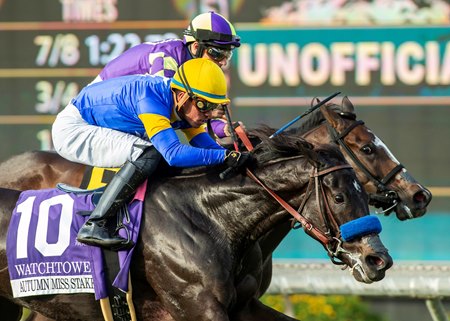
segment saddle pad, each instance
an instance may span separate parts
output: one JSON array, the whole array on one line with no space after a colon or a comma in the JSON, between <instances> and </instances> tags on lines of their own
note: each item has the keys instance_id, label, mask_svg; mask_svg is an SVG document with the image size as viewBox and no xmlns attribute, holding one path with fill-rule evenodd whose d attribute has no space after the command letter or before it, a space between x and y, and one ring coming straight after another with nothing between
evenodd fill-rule
<instances>
[{"instance_id":1,"label":"saddle pad","mask_svg":"<svg viewBox=\"0 0 450 321\"><path fill-rule=\"evenodd\" d=\"M107 287L104 281L104 269L101 249L83 244L76 240L77 232L88 218L74 213L81 211L91 211L94 207L91 202L92 194L84 194L66 193L57 189L23 191L21 194L12 215L7 237L7 252L9 273L14 297L21 297L39 295L79 293L94 293L97 300L108 296ZM140 225L146 184L143 185L144 192L141 188L129 206L130 222L124 222L128 229L132 240L136 244ZM113 284L124 291L128 291L128 272L134 247L129 250L118 252L120 266L120 270ZM122 230L120 235L125 236Z\"/></svg>"}]
</instances>

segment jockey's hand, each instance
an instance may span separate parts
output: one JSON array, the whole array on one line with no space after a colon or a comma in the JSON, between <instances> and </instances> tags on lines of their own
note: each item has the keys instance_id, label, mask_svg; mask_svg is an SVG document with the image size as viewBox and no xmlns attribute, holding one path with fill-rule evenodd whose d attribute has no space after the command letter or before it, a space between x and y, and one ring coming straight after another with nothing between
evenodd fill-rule
<instances>
[{"instance_id":1,"label":"jockey's hand","mask_svg":"<svg viewBox=\"0 0 450 321\"><path fill-rule=\"evenodd\" d=\"M243 168L251 162L253 161L252 153L248 152L228 151L226 152L225 161L226 165L233 169L233 170L237 171Z\"/></svg>"},{"instance_id":2,"label":"jockey's hand","mask_svg":"<svg viewBox=\"0 0 450 321\"><path fill-rule=\"evenodd\" d=\"M219 107L221 108L217 108L211 111L211 118L223 118L225 114L223 107Z\"/></svg>"},{"instance_id":3,"label":"jockey's hand","mask_svg":"<svg viewBox=\"0 0 450 321\"><path fill-rule=\"evenodd\" d=\"M224 126L224 128L223 130L226 137L230 137L231 136L231 132L228 123ZM237 123L246 133L246 128L244 124L240 121L232 123L235 129L237 127Z\"/></svg>"}]
</instances>

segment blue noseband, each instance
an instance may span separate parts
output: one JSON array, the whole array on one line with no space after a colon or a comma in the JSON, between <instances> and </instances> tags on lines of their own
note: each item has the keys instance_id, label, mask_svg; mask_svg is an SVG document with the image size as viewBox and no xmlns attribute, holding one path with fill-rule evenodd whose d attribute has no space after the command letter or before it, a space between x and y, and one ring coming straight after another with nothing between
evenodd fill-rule
<instances>
[{"instance_id":1,"label":"blue noseband","mask_svg":"<svg viewBox=\"0 0 450 321\"><path fill-rule=\"evenodd\" d=\"M344 241L350 241L357 238L370 234L379 234L382 230L382 226L377 216L364 216L346 223L340 226L341 235Z\"/></svg>"}]
</instances>

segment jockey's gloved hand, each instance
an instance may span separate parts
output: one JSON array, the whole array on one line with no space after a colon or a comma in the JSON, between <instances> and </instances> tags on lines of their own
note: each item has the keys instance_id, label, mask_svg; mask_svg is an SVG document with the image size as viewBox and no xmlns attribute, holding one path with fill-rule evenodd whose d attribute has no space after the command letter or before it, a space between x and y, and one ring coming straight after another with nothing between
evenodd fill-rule
<instances>
[{"instance_id":1,"label":"jockey's gloved hand","mask_svg":"<svg viewBox=\"0 0 450 321\"><path fill-rule=\"evenodd\" d=\"M252 154L249 152L227 151L226 154L224 162L228 167L232 168L237 171L238 170L244 168L245 166L250 164L253 160Z\"/></svg>"},{"instance_id":2,"label":"jockey's gloved hand","mask_svg":"<svg viewBox=\"0 0 450 321\"><path fill-rule=\"evenodd\" d=\"M225 137L229 137L232 136L231 131L229 127L228 123L226 123L223 129L224 135L225 133ZM235 128L239 126L244 130L244 132L246 131L246 127L245 126L241 121L236 121L238 122L233 122L233 128Z\"/></svg>"}]
</instances>

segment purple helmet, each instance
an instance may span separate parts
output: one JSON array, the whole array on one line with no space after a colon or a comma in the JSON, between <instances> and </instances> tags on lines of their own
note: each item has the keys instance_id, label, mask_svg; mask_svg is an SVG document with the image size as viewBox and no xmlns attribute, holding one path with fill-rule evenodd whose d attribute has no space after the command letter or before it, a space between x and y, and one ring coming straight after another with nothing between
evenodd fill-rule
<instances>
[{"instance_id":1,"label":"purple helmet","mask_svg":"<svg viewBox=\"0 0 450 321\"><path fill-rule=\"evenodd\" d=\"M227 49L232 49L240 46L240 38L236 34L234 26L225 18L221 15L211 11L207 13L200 14L193 19L188 27L184 32L184 42L187 44L196 41L203 44L220 47Z\"/></svg>"}]
</instances>

